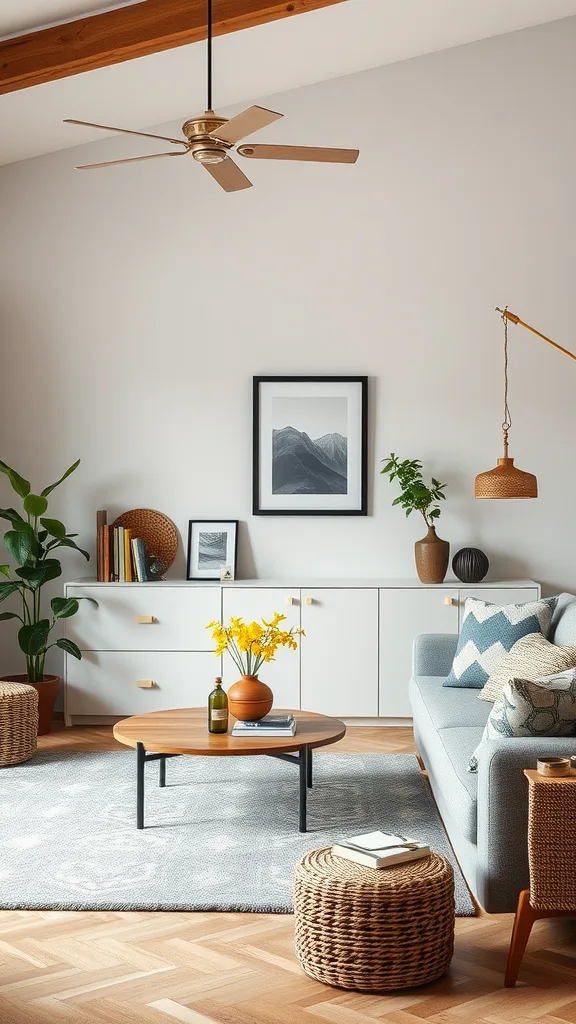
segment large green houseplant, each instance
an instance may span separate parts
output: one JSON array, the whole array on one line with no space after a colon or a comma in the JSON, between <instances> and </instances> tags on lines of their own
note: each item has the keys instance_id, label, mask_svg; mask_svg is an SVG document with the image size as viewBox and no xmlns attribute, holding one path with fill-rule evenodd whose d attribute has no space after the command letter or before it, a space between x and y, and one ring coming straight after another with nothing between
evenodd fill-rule
<instances>
[{"instance_id":1,"label":"large green houseplant","mask_svg":"<svg viewBox=\"0 0 576 1024\"><path fill-rule=\"evenodd\" d=\"M4 678L33 685L39 692L40 733L49 731L59 680L58 676L44 675L46 652L54 646L79 659L83 656L77 645L67 638L59 638L51 642L51 634L58 620L74 616L79 608L78 600L60 596L51 598L49 614L44 613L43 587L62 575L61 563L54 553L61 547L77 549L88 561L90 556L75 543L76 534L68 533L63 523L47 516L49 494L78 468L80 460L76 460L58 480L38 493L32 491L30 482L0 460L0 471L6 475L22 504L21 512L12 507L0 509L0 517L11 525L4 535L4 544L15 565L0 564L0 573L8 579L0 584L0 603L13 596L18 602L19 610L0 613L0 621L19 620L18 643L25 658L26 672L20 675L5 676Z\"/></svg>"},{"instance_id":2,"label":"large green houseplant","mask_svg":"<svg viewBox=\"0 0 576 1024\"><path fill-rule=\"evenodd\" d=\"M448 567L449 553L449 543L436 536L435 522L441 515L440 501L445 499L444 491L446 486L433 477L429 485L425 483L422 472L422 463L418 460L401 460L392 452L386 461L381 473L389 477L390 483L397 481L400 488L400 493L391 504L404 508L407 518L414 510L421 514L428 528L427 535L415 543L415 559L418 576L423 583L442 583Z\"/></svg>"}]
</instances>

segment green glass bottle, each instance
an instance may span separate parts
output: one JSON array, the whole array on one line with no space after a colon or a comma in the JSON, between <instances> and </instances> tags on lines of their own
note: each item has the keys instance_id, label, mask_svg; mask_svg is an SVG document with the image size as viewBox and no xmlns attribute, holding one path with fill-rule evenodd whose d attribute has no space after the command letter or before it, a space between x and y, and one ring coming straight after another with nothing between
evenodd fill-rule
<instances>
[{"instance_id":1,"label":"green glass bottle","mask_svg":"<svg viewBox=\"0 0 576 1024\"><path fill-rule=\"evenodd\" d=\"M208 697L208 729L210 733L222 734L227 732L228 726L228 700L226 692L222 688L222 679L218 676L215 680L215 687Z\"/></svg>"}]
</instances>

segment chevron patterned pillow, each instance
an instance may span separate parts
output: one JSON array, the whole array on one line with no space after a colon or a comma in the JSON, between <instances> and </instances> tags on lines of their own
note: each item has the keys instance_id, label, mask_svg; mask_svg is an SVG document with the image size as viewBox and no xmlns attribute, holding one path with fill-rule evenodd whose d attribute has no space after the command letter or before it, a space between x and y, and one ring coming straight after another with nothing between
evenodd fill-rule
<instances>
[{"instance_id":1,"label":"chevron patterned pillow","mask_svg":"<svg viewBox=\"0 0 576 1024\"><path fill-rule=\"evenodd\" d=\"M552 643L539 633L531 633L517 641L509 653L502 658L496 672L492 674L478 695L478 699L495 702L500 698L507 682L512 679L533 680L543 676L549 676L576 667L576 646L559 646Z\"/></svg>"},{"instance_id":2,"label":"chevron patterned pillow","mask_svg":"<svg viewBox=\"0 0 576 1024\"><path fill-rule=\"evenodd\" d=\"M443 686L481 689L496 671L501 661L519 639L531 633L538 633L547 637L550 629L552 610L550 602L543 600L519 604L497 605L474 598L466 598L464 615L456 653L450 674L444 682Z\"/></svg>"}]
</instances>

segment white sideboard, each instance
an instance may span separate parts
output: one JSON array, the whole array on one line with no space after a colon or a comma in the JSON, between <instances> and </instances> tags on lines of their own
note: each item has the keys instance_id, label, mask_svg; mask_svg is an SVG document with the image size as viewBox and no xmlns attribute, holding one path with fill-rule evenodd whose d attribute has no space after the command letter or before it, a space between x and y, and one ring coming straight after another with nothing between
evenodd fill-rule
<instances>
[{"instance_id":1,"label":"white sideboard","mask_svg":"<svg viewBox=\"0 0 576 1024\"><path fill-rule=\"evenodd\" d=\"M83 600L78 615L65 621L66 635L84 651L81 662L67 654L65 668L65 723L106 721L151 710L204 705L216 675L223 675L225 688L238 678L238 671L227 655L222 660L215 658L207 622L242 615L247 621L280 611L287 616L287 624L305 629L298 652L280 650L276 661L266 664L260 675L274 690L276 707L299 708L352 719L393 724L411 717L408 694L413 638L420 633L458 633L466 597L471 596L498 603L519 603L540 597L540 586L532 580L486 581L476 585L463 585L454 580L428 587L412 580L311 580L307 581L257 580L222 583L172 581L144 584L106 584L84 579L66 584L67 597L93 597L99 605Z\"/></svg>"}]
</instances>

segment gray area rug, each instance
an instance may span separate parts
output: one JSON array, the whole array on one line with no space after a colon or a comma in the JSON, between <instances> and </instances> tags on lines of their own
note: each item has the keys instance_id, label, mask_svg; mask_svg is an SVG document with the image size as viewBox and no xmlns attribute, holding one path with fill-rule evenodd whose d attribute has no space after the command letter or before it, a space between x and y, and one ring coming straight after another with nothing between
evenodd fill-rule
<instances>
[{"instance_id":1,"label":"gray area rug","mask_svg":"<svg viewBox=\"0 0 576 1024\"><path fill-rule=\"evenodd\" d=\"M308 850L329 845L342 838L379 828L420 838L451 861L455 869L457 915L474 916L475 909L447 839L427 783L412 754L314 754L314 787L308 798L308 833L298 833L298 770L293 766L265 756L229 758L179 757L167 761L167 788L158 788L158 762L146 765L146 829L135 829L135 754L131 752L57 752L40 752L28 763L0 770L0 907L4 909L239 911L290 913L294 863Z\"/></svg>"}]
</instances>

